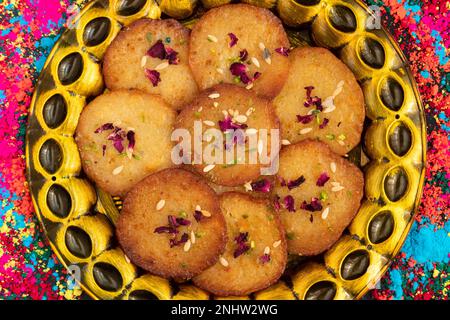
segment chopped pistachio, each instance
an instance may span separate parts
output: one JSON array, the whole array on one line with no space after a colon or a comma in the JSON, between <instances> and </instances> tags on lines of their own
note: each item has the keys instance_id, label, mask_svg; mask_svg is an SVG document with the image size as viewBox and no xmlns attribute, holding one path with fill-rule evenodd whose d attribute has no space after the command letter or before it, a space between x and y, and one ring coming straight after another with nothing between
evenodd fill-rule
<instances>
[{"instance_id":1,"label":"chopped pistachio","mask_svg":"<svg viewBox=\"0 0 450 320\"><path fill-rule=\"evenodd\" d=\"M328 199L328 195L326 191L322 191L321 193L320 191L319 199L323 201L326 201Z\"/></svg>"}]
</instances>

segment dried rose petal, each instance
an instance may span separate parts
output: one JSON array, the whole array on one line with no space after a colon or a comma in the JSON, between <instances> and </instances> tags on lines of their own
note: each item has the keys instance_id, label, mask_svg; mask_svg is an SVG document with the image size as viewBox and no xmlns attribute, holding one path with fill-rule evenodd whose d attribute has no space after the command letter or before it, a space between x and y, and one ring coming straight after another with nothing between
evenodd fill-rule
<instances>
[{"instance_id":1,"label":"dried rose petal","mask_svg":"<svg viewBox=\"0 0 450 320\"><path fill-rule=\"evenodd\" d=\"M286 209L290 212L294 212L296 211L295 208L294 198L290 195L289 195L284 198L284 205Z\"/></svg>"},{"instance_id":2,"label":"dried rose petal","mask_svg":"<svg viewBox=\"0 0 450 320\"><path fill-rule=\"evenodd\" d=\"M106 150L106 145L102 145L102 155L105 156Z\"/></svg>"},{"instance_id":3,"label":"dried rose petal","mask_svg":"<svg viewBox=\"0 0 450 320\"><path fill-rule=\"evenodd\" d=\"M177 220L176 221L179 225L184 226L189 226L191 223L192 222L188 220L180 217L175 219Z\"/></svg>"},{"instance_id":4,"label":"dried rose petal","mask_svg":"<svg viewBox=\"0 0 450 320\"><path fill-rule=\"evenodd\" d=\"M248 57L248 51L245 49L244 49L239 52L239 56L240 60L244 62Z\"/></svg>"},{"instance_id":5,"label":"dried rose petal","mask_svg":"<svg viewBox=\"0 0 450 320\"><path fill-rule=\"evenodd\" d=\"M236 250L235 250L233 254L234 258L236 258L248 251L250 248L251 247L247 244L240 244Z\"/></svg>"},{"instance_id":6,"label":"dried rose petal","mask_svg":"<svg viewBox=\"0 0 450 320\"><path fill-rule=\"evenodd\" d=\"M236 236L234 240L239 244L242 243L246 242L248 239L248 232L242 233L244 232L240 232L238 236Z\"/></svg>"},{"instance_id":7,"label":"dried rose petal","mask_svg":"<svg viewBox=\"0 0 450 320\"><path fill-rule=\"evenodd\" d=\"M261 192L266 193L270 192L272 186L269 180L265 179L261 179L263 180L256 181L251 183L252 189L253 191L257 191Z\"/></svg>"},{"instance_id":8,"label":"dried rose petal","mask_svg":"<svg viewBox=\"0 0 450 320\"><path fill-rule=\"evenodd\" d=\"M170 239L170 247L178 246L179 245L184 243L188 241L189 237L190 236L186 233L183 233L183 234L179 240L175 239Z\"/></svg>"},{"instance_id":9,"label":"dried rose petal","mask_svg":"<svg viewBox=\"0 0 450 320\"><path fill-rule=\"evenodd\" d=\"M289 181L287 184L288 189L290 190L299 186L306 181L303 175L298 178L294 180Z\"/></svg>"},{"instance_id":10,"label":"dried rose petal","mask_svg":"<svg viewBox=\"0 0 450 320\"><path fill-rule=\"evenodd\" d=\"M180 225L177 222L177 221L176 217L172 215L168 215L168 221L170 226L174 228L176 228Z\"/></svg>"},{"instance_id":11,"label":"dried rose petal","mask_svg":"<svg viewBox=\"0 0 450 320\"><path fill-rule=\"evenodd\" d=\"M158 58L162 60L166 58L166 50L162 41L163 40L159 40L147 51L147 55L148 55L154 58Z\"/></svg>"},{"instance_id":12,"label":"dried rose petal","mask_svg":"<svg viewBox=\"0 0 450 320\"><path fill-rule=\"evenodd\" d=\"M100 133L107 130L111 130L115 128L114 127L112 123L106 123L104 124L95 130L94 133Z\"/></svg>"},{"instance_id":13,"label":"dried rose petal","mask_svg":"<svg viewBox=\"0 0 450 320\"><path fill-rule=\"evenodd\" d=\"M330 178L326 172L325 172L321 174L318 179L316 183L316 185L321 187L325 185L325 184Z\"/></svg>"},{"instance_id":14,"label":"dried rose petal","mask_svg":"<svg viewBox=\"0 0 450 320\"><path fill-rule=\"evenodd\" d=\"M155 228L154 233L167 233L174 234L178 233L178 230L174 229L176 228L166 226L163 226Z\"/></svg>"},{"instance_id":15,"label":"dried rose petal","mask_svg":"<svg viewBox=\"0 0 450 320\"><path fill-rule=\"evenodd\" d=\"M154 88L155 87L156 87L161 80L160 78L160 74L158 71L149 69L145 69L145 72L147 77L151 82Z\"/></svg>"},{"instance_id":16,"label":"dried rose petal","mask_svg":"<svg viewBox=\"0 0 450 320\"><path fill-rule=\"evenodd\" d=\"M329 119L328 118L324 118L323 121L319 126L320 129L322 129L326 127L329 122Z\"/></svg>"},{"instance_id":17,"label":"dried rose petal","mask_svg":"<svg viewBox=\"0 0 450 320\"><path fill-rule=\"evenodd\" d=\"M169 64L176 65L179 63L178 52L169 47L167 47L166 50L166 58L169 62Z\"/></svg>"},{"instance_id":18,"label":"dried rose petal","mask_svg":"<svg viewBox=\"0 0 450 320\"><path fill-rule=\"evenodd\" d=\"M147 51L147 55L148 55L154 58L158 58L161 60L168 60L169 64L173 64L175 65L179 63L178 52L177 52L173 49L169 47L165 47L162 41L163 40L159 40Z\"/></svg>"},{"instance_id":19,"label":"dried rose petal","mask_svg":"<svg viewBox=\"0 0 450 320\"><path fill-rule=\"evenodd\" d=\"M304 88L306 91L306 101L304 102L304 106L307 107L315 106L317 110L322 111L323 111L322 101L320 97L315 96L311 96L312 92L312 91L314 88L313 86L309 86Z\"/></svg>"},{"instance_id":20,"label":"dried rose petal","mask_svg":"<svg viewBox=\"0 0 450 320\"><path fill-rule=\"evenodd\" d=\"M124 139L125 132L120 128L119 127L115 127L113 132L108 135L107 139L111 141L113 141L113 145L116 150L120 153L122 153L124 149L124 147L122 143Z\"/></svg>"},{"instance_id":21,"label":"dried rose petal","mask_svg":"<svg viewBox=\"0 0 450 320\"><path fill-rule=\"evenodd\" d=\"M284 56L288 57L290 51L289 48L283 47L279 47L281 48L276 48L275 51L280 54Z\"/></svg>"},{"instance_id":22,"label":"dried rose petal","mask_svg":"<svg viewBox=\"0 0 450 320\"><path fill-rule=\"evenodd\" d=\"M278 176L278 180L279 180L281 186L286 186L286 182L284 178L280 176Z\"/></svg>"},{"instance_id":23,"label":"dried rose petal","mask_svg":"<svg viewBox=\"0 0 450 320\"><path fill-rule=\"evenodd\" d=\"M240 79L243 84L250 84L248 83L252 82L252 78L251 80L250 77L245 73L244 73L240 75Z\"/></svg>"},{"instance_id":24,"label":"dried rose petal","mask_svg":"<svg viewBox=\"0 0 450 320\"><path fill-rule=\"evenodd\" d=\"M221 131L224 132L231 129L243 129L247 128L247 125L245 124L241 124L235 123L233 122L231 117L229 116L225 116L225 118L223 121L221 120L218 121L219 126Z\"/></svg>"},{"instance_id":25,"label":"dried rose petal","mask_svg":"<svg viewBox=\"0 0 450 320\"><path fill-rule=\"evenodd\" d=\"M260 257L260 261L262 265L263 264L268 263L271 259L270 254L264 254Z\"/></svg>"},{"instance_id":26,"label":"dried rose petal","mask_svg":"<svg viewBox=\"0 0 450 320\"><path fill-rule=\"evenodd\" d=\"M259 72L255 72L253 77L253 81L257 80L261 75L261 73Z\"/></svg>"},{"instance_id":27,"label":"dried rose petal","mask_svg":"<svg viewBox=\"0 0 450 320\"><path fill-rule=\"evenodd\" d=\"M296 115L297 119L297 121L303 124L307 124L311 122L313 119L313 115L306 115L304 116L300 115Z\"/></svg>"},{"instance_id":28,"label":"dried rose petal","mask_svg":"<svg viewBox=\"0 0 450 320\"><path fill-rule=\"evenodd\" d=\"M229 46L230 48L237 44L238 40L239 40L236 35L232 33L228 33L229 38L230 36L230 41Z\"/></svg>"},{"instance_id":29,"label":"dried rose petal","mask_svg":"<svg viewBox=\"0 0 450 320\"><path fill-rule=\"evenodd\" d=\"M200 212L202 211L195 210L194 215L195 220L198 222L201 220L202 220L203 216L204 215Z\"/></svg>"},{"instance_id":30,"label":"dried rose petal","mask_svg":"<svg viewBox=\"0 0 450 320\"><path fill-rule=\"evenodd\" d=\"M135 132L131 130L127 132L128 148L128 150L132 153L134 149L135 143Z\"/></svg>"},{"instance_id":31,"label":"dried rose petal","mask_svg":"<svg viewBox=\"0 0 450 320\"><path fill-rule=\"evenodd\" d=\"M238 236L234 237L236 238L234 239L238 246L237 247L234 252L233 256L236 258L248 251L250 248L250 246L246 243L248 240L248 232L242 233L244 232L240 232Z\"/></svg>"},{"instance_id":32,"label":"dried rose petal","mask_svg":"<svg viewBox=\"0 0 450 320\"><path fill-rule=\"evenodd\" d=\"M305 201L304 200L300 208L311 212L320 211L321 211L323 207L322 206L319 199L314 197L314 198L311 199L311 204L310 202L309 204Z\"/></svg>"},{"instance_id":33,"label":"dried rose petal","mask_svg":"<svg viewBox=\"0 0 450 320\"><path fill-rule=\"evenodd\" d=\"M245 64L238 62L233 62L230 67L230 71L232 74L233 75L239 77L242 83L247 84L250 82L251 82L251 80L247 74L246 75L247 67Z\"/></svg>"},{"instance_id":34,"label":"dried rose petal","mask_svg":"<svg viewBox=\"0 0 450 320\"><path fill-rule=\"evenodd\" d=\"M306 92L307 98L310 98L311 96L311 94L315 87L313 86L308 86L303 88L307 91Z\"/></svg>"}]
</instances>

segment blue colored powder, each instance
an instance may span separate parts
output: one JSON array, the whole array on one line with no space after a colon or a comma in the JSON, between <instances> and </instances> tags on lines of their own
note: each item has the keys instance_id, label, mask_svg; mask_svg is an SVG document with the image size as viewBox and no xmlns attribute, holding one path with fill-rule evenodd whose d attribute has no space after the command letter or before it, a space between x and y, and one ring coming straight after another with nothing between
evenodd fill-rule
<instances>
[{"instance_id":1,"label":"blue colored powder","mask_svg":"<svg viewBox=\"0 0 450 320\"><path fill-rule=\"evenodd\" d=\"M419 73L425 78L429 78L430 76L430 75L429 71L425 70L424 70Z\"/></svg>"},{"instance_id":2,"label":"blue colored powder","mask_svg":"<svg viewBox=\"0 0 450 320\"><path fill-rule=\"evenodd\" d=\"M394 291L393 299L400 300L403 295L402 282L402 278L401 273L398 269L393 269L390 273L390 278L392 282L390 286L390 290Z\"/></svg>"},{"instance_id":3,"label":"blue colored powder","mask_svg":"<svg viewBox=\"0 0 450 320\"><path fill-rule=\"evenodd\" d=\"M448 235L450 232L450 222L446 223L443 228L435 230L433 225L426 225L419 228L417 222L414 222L411 230L401 250L405 253L407 258L411 257L419 264L424 264L426 269L433 270L433 265L429 262L432 261L438 263L449 263L450 243L450 238Z\"/></svg>"}]
</instances>

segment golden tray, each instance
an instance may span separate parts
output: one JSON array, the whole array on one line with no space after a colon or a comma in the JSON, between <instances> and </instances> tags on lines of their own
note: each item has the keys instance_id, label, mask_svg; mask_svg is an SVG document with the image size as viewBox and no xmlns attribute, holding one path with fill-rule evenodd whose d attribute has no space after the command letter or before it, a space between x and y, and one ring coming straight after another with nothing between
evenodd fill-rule
<instances>
[{"instance_id":1,"label":"golden tray","mask_svg":"<svg viewBox=\"0 0 450 320\"><path fill-rule=\"evenodd\" d=\"M233 297L244 299L358 299L377 283L401 247L410 228L422 193L426 150L426 133L424 115L418 91L405 59L396 43L383 28L372 28L378 18L359 0L247 0L242 1L274 10L284 22L293 46L312 44L332 49L354 72L364 91L367 115L363 143L350 153L349 158L363 169L365 176L365 197L357 215L340 240L322 256L309 259L293 260L281 280L271 287L247 297ZM81 110L92 97L101 93L104 87L100 64L105 50L123 26L143 17L158 19L163 15L176 18L189 27L208 8L232 1L206 0L199 2L192 0L95 0L86 5L73 21L73 27L64 32L48 57L36 87L31 105L26 144L27 175L36 212L54 251L65 266L80 275L79 284L93 299L220 299L190 284L176 284L162 278L145 273L128 260L114 239L114 226L121 208L121 201L95 188L82 173L80 158L73 136Z\"/></svg>"}]
</instances>

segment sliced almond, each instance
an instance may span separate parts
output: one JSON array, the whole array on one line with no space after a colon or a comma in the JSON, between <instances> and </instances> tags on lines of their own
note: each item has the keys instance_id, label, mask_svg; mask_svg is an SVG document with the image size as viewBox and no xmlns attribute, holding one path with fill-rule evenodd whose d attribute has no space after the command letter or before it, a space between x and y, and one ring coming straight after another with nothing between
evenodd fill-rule
<instances>
[{"instance_id":1,"label":"sliced almond","mask_svg":"<svg viewBox=\"0 0 450 320\"><path fill-rule=\"evenodd\" d=\"M212 121L208 120L204 120L203 123L208 126L215 126L215 123Z\"/></svg>"},{"instance_id":2,"label":"sliced almond","mask_svg":"<svg viewBox=\"0 0 450 320\"><path fill-rule=\"evenodd\" d=\"M335 173L337 168L336 165L335 161L334 163L333 161L330 165L330 168L333 173Z\"/></svg>"},{"instance_id":3,"label":"sliced almond","mask_svg":"<svg viewBox=\"0 0 450 320\"><path fill-rule=\"evenodd\" d=\"M260 68L260 64L258 59L256 57L252 57L251 60L252 63L258 68Z\"/></svg>"},{"instance_id":4,"label":"sliced almond","mask_svg":"<svg viewBox=\"0 0 450 320\"><path fill-rule=\"evenodd\" d=\"M141 60L140 64L142 68L145 67L145 66L147 62L147 56L143 56L141 59Z\"/></svg>"},{"instance_id":5,"label":"sliced almond","mask_svg":"<svg viewBox=\"0 0 450 320\"><path fill-rule=\"evenodd\" d=\"M335 187L338 186L340 186L340 183L338 182L333 181L329 183L331 184L331 185Z\"/></svg>"},{"instance_id":6,"label":"sliced almond","mask_svg":"<svg viewBox=\"0 0 450 320\"><path fill-rule=\"evenodd\" d=\"M279 241L275 241L273 244L273 247L276 248L281 244L281 240L277 240Z\"/></svg>"},{"instance_id":7,"label":"sliced almond","mask_svg":"<svg viewBox=\"0 0 450 320\"><path fill-rule=\"evenodd\" d=\"M282 145L290 145L291 143L289 140L285 139L284 138L281 142Z\"/></svg>"},{"instance_id":8,"label":"sliced almond","mask_svg":"<svg viewBox=\"0 0 450 320\"><path fill-rule=\"evenodd\" d=\"M209 41L217 43L218 41L217 37L216 37L213 35L208 35L207 38Z\"/></svg>"},{"instance_id":9,"label":"sliced almond","mask_svg":"<svg viewBox=\"0 0 450 320\"><path fill-rule=\"evenodd\" d=\"M191 231L190 238L192 239L190 239L192 244L195 244L196 240L196 237L194 231Z\"/></svg>"},{"instance_id":10,"label":"sliced almond","mask_svg":"<svg viewBox=\"0 0 450 320\"><path fill-rule=\"evenodd\" d=\"M326 207L323 211L321 215L321 217L324 221L326 219L328 215L330 210L329 207Z\"/></svg>"},{"instance_id":11,"label":"sliced almond","mask_svg":"<svg viewBox=\"0 0 450 320\"><path fill-rule=\"evenodd\" d=\"M331 191L333 192L337 192L342 190L345 188L342 186L335 186L337 187L332 187Z\"/></svg>"},{"instance_id":12,"label":"sliced almond","mask_svg":"<svg viewBox=\"0 0 450 320\"><path fill-rule=\"evenodd\" d=\"M206 217L211 217L211 213L209 211L205 210L201 210L202 215Z\"/></svg>"},{"instance_id":13,"label":"sliced almond","mask_svg":"<svg viewBox=\"0 0 450 320\"><path fill-rule=\"evenodd\" d=\"M241 123L245 123L247 121L247 117L244 115L238 115L234 118L237 122Z\"/></svg>"},{"instance_id":14,"label":"sliced almond","mask_svg":"<svg viewBox=\"0 0 450 320\"><path fill-rule=\"evenodd\" d=\"M116 167L112 172L113 175L117 175L121 173L123 171L124 167L123 165Z\"/></svg>"},{"instance_id":15,"label":"sliced almond","mask_svg":"<svg viewBox=\"0 0 450 320\"><path fill-rule=\"evenodd\" d=\"M253 191L251 183L251 181L249 181L245 183L244 186L245 190L248 192Z\"/></svg>"},{"instance_id":16,"label":"sliced almond","mask_svg":"<svg viewBox=\"0 0 450 320\"><path fill-rule=\"evenodd\" d=\"M155 67L155 70L162 70L168 67L169 66L169 62L167 61L165 61L161 63Z\"/></svg>"},{"instance_id":17,"label":"sliced almond","mask_svg":"<svg viewBox=\"0 0 450 320\"><path fill-rule=\"evenodd\" d=\"M220 97L220 94L218 93L213 93L208 96L210 99L216 99Z\"/></svg>"},{"instance_id":18,"label":"sliced almond","mask_svg":"<svg viewBox=\"0 0 450 320\"><path fill-rule=\"evenodd\" d=\"M266 246L264 250L264 254L270 254L270 247Z\"/></svg>"},{"instance_id":19,"label":"sliced almond","mask_svg":"<svg viewBox=\"0 0 450 320\"><path fill-rule=\"evenodd\" d=\"M228 267L229 265L228 261L224 258L222 257L221 256L219 260L221 264L221 265L225 267Z\"/></svg>"},{"instance_id":20,"label":"sliced almond","mask_svg":"<svg viewBox=\"0 0 450 320\"><path fill-rule=\"evenodd\" d=\"M184 244L184 246L183 250L186 252L188 252L190 249L191 245L191 241L190 240L186 240L188 241Z\"/></svg>"},{"instance_id":21,"label":"sliced almond","mask_svg":"<svg viewBox=\"0 0 450 320\"><path fill-rule=\"evenodd\" d=\"M209 164L211 165L208 165L203 168L203 172L207 173L208 172L214 169L215 167L215 165L213 164Z\"/></svg>"},{"instance_id":22,"label":"sliced almond","mask_svg":"<svg viewBox=\"0 0 450 320\"><path fill-rule=\"evenodd\" d=\"M162 209L165 205L165 201L166 200L162 199L157 203L156 207L156 211L157 209L158 211Z\"/></svg>"},{"instance_id":23,"label":"sliced almond","mask_svg":"<svg viewBox=\"0 0 450 320\"><path fill-rule=\"evenodd\" d=\"M298 132L303 135L304 134L306 134L312 131L312 128L309 127L307 128L302 129Z\"/></svg>"},{"instance_id":24,"label":"sliced almond","mask_svg":"<svg viewBox=\"0 0 450 320\"><path fill-rule=\"evenodd\" d=\"M196 205L195 210L196 211L201 211L201 209L200 205Z\"/></svg>"},{"instance_id":25,"label":"sliced almond","mask_svg":"<svg viewBox=\"0 0 450 320\"><path fill-rule=\"evenodd\" d=\"M219 68L217 68L216 71L220 74L224 74L224 73L223 69Z\"/></svg>"}]
</instances>

